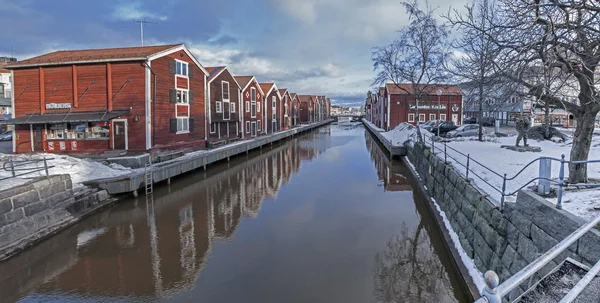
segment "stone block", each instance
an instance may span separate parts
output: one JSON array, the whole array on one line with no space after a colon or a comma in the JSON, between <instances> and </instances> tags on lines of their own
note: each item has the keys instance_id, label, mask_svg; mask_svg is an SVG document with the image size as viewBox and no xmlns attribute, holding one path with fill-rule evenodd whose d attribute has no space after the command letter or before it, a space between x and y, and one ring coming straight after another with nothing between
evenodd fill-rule
<instances>
[{"instance_id":1,"label":"stone block","mask_svg":"<svg viewBox=\"0 0 600 303\"><path fill-rule=\"evenodd\" d=\"M468 186L468 182L461 178L458 178L456 184L456 188L460 193L464 193L465 192L465 188Z\"/></svg>"},{"instance_id":2,"label":"stone block","mask_svg":"<svg viewBox=\"0 0 600 303\"><path fill-rule=\"evenodd\" d=\"M592 230L580 238L578 242L578 255L582 257L583 259L591 264L595 264L596 262L600 261L600 233L594 230Z\"/></svg>"},{"instance_id":3,"label":"stone block","mask_svg":"<svg viewBox=\"0 0 600 303\"><path fill-rule=\"evenodd\" d=\"M513 259L513 261L509 269L509 271L513 274L517 273L519 271L529 264L531 262L526 261L524 257L522 256L517 252L517 253Z\"/></svg>"},{"instance_id":4,"label":"stone block","mask_svg":"<svg viewBox=\"0 0 600 303\"><path fill-rule=\"evenodd\" d=\"M0 200L1 200L15 196L32 190L34 189L33 185L30 183L28 184L27 184L11 188L11 189L0 191Z\"/></svg>"},{"instance_id":5,"label":"stone block","mask_svg":"<svg viewBox=\"0 0 600 303\"><path fill-rule=\"evenodd\" d=\"M460 242L461 246L464 250L467 255L471 258L473 258L474 252L473 248L470 243L466 238L462 237L461 239L460 237Z\"/></svg>"},{"instance_id":6,"label":"stone block","mask_svg":"<svg viewBox=\"0 0 600 303\"><path fill-rule=\"evenodd\" d=\"M25 216L29 217L41 212L47 209L48 207L47 203L45 202L37 202L28 205L24 207L24 210Z\"/></svg>"},{"instance_id":7,"label":"stone block","mask_svg":"<svg viewBox=\"0 0 600 303\"><path fill-rule=\"evenodd\" d=\"M0 214L0 228L4 227L4 226L8 225L8 222L6 216L4 214Z\"/></svg>"},{"instance_id":8,"label":"stone block","mask_svg":"<svg viewBox=\"0 0 600 303\"><path fill-rule=\"evenodd\" d=\"M493 251L491 247L489 247L489 246L484 239L479 233L475 233L474 236L474 243L473 248L475 252L475 255L478 255L485 266L486 266L487 269L491 261Z\"/></svg>"},{"instance_id":9,"label":"stone block","mask_svg":"<svg viewBox=\"0 0 600 303\"><path fill-rule=\"evenodd\" d=\"M64 182L59 182L61 183L56 183L44 188L38 190L40 196L43 197L50 197L62 192L66 192L66 188Z\"/></svg>"},{"instance_id":10,"label":"stone block","mask_svg":"<svg viewBox=\"0 0 600 303\"><path fill-rule=\"evenodd\" d=\"M482 233L484 228L488 226L488 222L484 219L483 218L479 213L475 213L472 221L476 231L480 233Z\"/></svg>"},{"instance_id":11,"label":"stone block","mask_svg":"<svg viewBox=\"0 0 600 303\"><path fill-rule=\"evenodd\" d=\"M46 178L39 180L32 183L33 187L35 190L46 187L52 184L50 178Z\"/></svg>"},{"instance_id":12,"label":"stone block","mask_svg":"<svg viewBox=\"0 0 600 303\"><path fill-rule=\"evenodd\" d=\"M3 215L7 218L6 219L7 224L11 224L21 220L26 217L25 216L25 215L22 208L19 208L5 214Z\"/></svg>"},{"instance_id":13,"label":"stone block","mask_svg":"<svg viewBox=\"0 0 600 303\"><path fill-rule=\"evenodd\" d=\"M111 197L110 196L105 189L96 193L96 196L99 202L101 202L106 200Z\"/></svg>"},{"instance_id":14,"label":"stone block","mask_svg":"<svg viewBox=\"0 0 600 303\"><path fill-rule=\"evenodd\" d=\"M46 227L51 223L49 220L50 211L46 211L39 213L29 218L36 224L36 228L39 229Z\"/></svg>"},{"instance_id":15,"label":"stone block","mask_svg":"<svg viewBox=\"0 0 600 303\"><path fill-rule=\"evenodd\" d=\"M518 238L520 234L522 234L520 230L517 228L509 221L507 224L507 233L506 238L509 244L513 246L513 247L517 247L518 245Z\"/></svg>"},{"instance_id":16,"label":"stone block","mask_svg":"<svg viewBox=\"0 0 600 303\"><path fill-rule=\"evenodd\" d=\"M496 205L492 204L489 200L485 199L481 199L477 206L477 208L483 217L486 221L491 222L493 213L494 210L498 210L500 208Z\"/></svg>"},{"instance_id":17,"label":"stone block","mask_svg":"<svg viewBox=\"0 0 600 303\"><path fill-rule=\"evenodd\" d=\"M70 179L66 180L65 179L64 183L66 190L71 190L73 187L72 180Z\"/></svg>"},{"instance_id":18,"label":"stone block","mask_svg":"<svg viewBox=\"0 0 600 303\"><path fill-rule=\"evenodd\" d=\"M536 246L531 239L521 234L518 241L517 251L528 263L532 262L540 256L543 252L540 251Z\"/></svg>"},{"instance_id":19,"label":"stone block","mask_svg":"<svg viewBox=\"0 0 600 303\"><path fill-rule=\"evenodd\" d=\"M553 238L546 233L534 224L531 224L531 239L541 252L545 252L549 250L559 242Z\"/></svg>"},{"instance_id":20,"label":"stone block","mask_svg":"<svg viewBox=\"0 0 600 303\"><path fill-rule=\"evenodd\" d=\"M511 218L511 223L523 234L528 237L532 236L531 235L531 228L532 222L527 218L519 213L519 212L516 211L512 213Z\"/></svg>"},{"instance_id":21,"label":"stone block","mask_svg":"<svg viewBox=\"0 0 600 303\"><path fill-rule=\"evenodd\" d=\"M64 202L73 197L73 196L72 192L68 191L63 191L65 192L62 192L47 198L45 201L50 209L63 208L64 208Z\"/></svg>"},{"instance_id":22,"label":"stone block","mask_svg":"<svg viewBox=\"0 0 600 303\"><path fill-rule=\"evenodd\" d=\"M491 258L489 266L488 264L488 269L491 270L495 271L496 273L501 272L502 272L503 266L501 260L496 253L492 253L492 257Z\"/></svg>"},{"instance_id":23,"label":"stone block","mask_svg":"<svg viewBox=\"0 0 600 303\"><path fill-rule=\"evenodd\" d=\"M37 202L41 199L40 198L37 191L33 190L28 192L27 192L17 195L12 198L13 205L15 210L16 209L21 208L29 204Z\"/></svg>"},{"instance_id":24,"label":"stone block","mask_svg":"<svg viewBox=\"0 0 600 303\"><path fill-rule=\"evenodd\" d=\"M516 250L510 245L508 245L505 250L503 254L501 256L501 261L505 268L510 268L517 254Z\"/></svg>"},{"instance_id":25,"label":"stone block","mask_svg":"<svg viewBox=\"0 0 600 303\"><path fill-rule=\"evenodd\" d=\"M469 221L472 221L475 213L475 208L469 203L464 203L464 200L462 204L462 209L461 209L464 214Z\"/></svg>"},{"instance_id":26,"label":"stone block","mask_svg":"<svg viewBox=\"0 0 600 303\"><path fill-rule=\"evenodd\" d=\"M8 212L12 210L12 206L11 199L9 198L7 198L0 201L0 214L3 214Z\"/></svg>"},{"instance_id":27,"label":"stone block","mask_svg":"<svg viewBox=\"0 0 600 303\"><path fill-rule=\"evenodd\" d=\"M478 206L480 202L482 197L481 193L471 185L467 185L463 191L464 193L465 198L474 206Z\"/></svg>"}]
</instances>

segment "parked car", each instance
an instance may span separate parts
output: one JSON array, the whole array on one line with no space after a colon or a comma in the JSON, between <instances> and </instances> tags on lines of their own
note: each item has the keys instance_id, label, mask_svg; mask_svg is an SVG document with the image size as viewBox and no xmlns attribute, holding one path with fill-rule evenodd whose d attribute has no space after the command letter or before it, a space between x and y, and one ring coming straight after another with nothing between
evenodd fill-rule
<instances>
[{"instance_id":1,"label":"parked car","mask_svg":"<svg viewBox=\"0 0 600 303\"><path fill-rule=\"evenodd\" d=\"M438 124L438 120L430 120L420 125L421 127L427 129L425 130L429 130L433 127Z\"/></svg>"},{"instance_id":2,"label":"parked car","mask_svg":"<svg viewBox=\"0 0 600 303\"><path fill-rule=\"evenodd\" d=\"M461 137L478 136L479 130L479 125L475 124L467 124L459 127L454 130L447 133L446 137L453 138ZM486 130L484 127L482 130L483 134L486 134Z\"/></svg>"},{"instance_id":3,"label":"parked car","mask_svg":"<svg viewBox=\"0 0 600 303\"><path fill-rule=\"evenodd\" d=\"M482 125L485 126L494 126L495 124L495 118L491 117L486 117L482 118Z\"/></svg>"},{"instance_id":4,"label":"parked car","mask_svg":"<svg viewBox=\"0 0 600 303\"><path fill-rule=\"evenodd\" d=\"M477 124L477 118L475 117L468 117L464 119L464 123L467 124Z\"/></svg>"},{"instance_id":5,"label":"parked car","mask_svg":"<svg viewBox=\"0 0 600 303\"><path fill-rule=\"evenodd\" d=\"M13 135L13 131L11 130L5 132L1 134L0 135L0 141L8 141L12 140Z\"/></svg>"},{"instance_id":6,"label":"parked car","mask_svg":"<svg viewBox=\"0 0 600 303\"><path fill-rule=\"evenodd\" d=\"M439 130L439 134L440 136L444 136L449 132L454 130L458 128L457 127L452 121L444 121L431 128L430 132L431 132L437 135L438 133L438 128Z\"/></svg>"}]
</instances>

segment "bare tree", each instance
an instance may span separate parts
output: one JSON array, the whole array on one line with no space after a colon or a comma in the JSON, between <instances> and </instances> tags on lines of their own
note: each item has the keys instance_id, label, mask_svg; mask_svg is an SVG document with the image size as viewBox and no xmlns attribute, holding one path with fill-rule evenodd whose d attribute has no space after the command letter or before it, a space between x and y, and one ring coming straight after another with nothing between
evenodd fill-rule
<instances>
[{"instance_id":1,"label":"bare tree","mask_svg":"<svg viewBox=\"0 0 600 303\"><path fill-rule=\"evenodd\" d=\"M434 84L444 82L448 77L443 63L448 57L448 32L444 25L437 21L434 14L435 10L426 2L425 8L421 9L416 0L409 2L402 2L411 21L409 25L399 30L397 38L388 45L374 48L372 55L374 70L378 72L373 84L381 85L390 81L399 89L412 96L416 103L417 126L419 122L419 102L425 94L431 96ZM407 83L411 84L410 89L400 84ZM416 128L420 139L421 137L420 127Z\"/></svg>"},{"instance_id":2,"label":"bare tree","mask_svg":"<svg viewBox=\"0 0 600 303\"><path fill-rule=\"evenodd\" d=\"M496 62L501 50L492 38L497 36L495 25L499 20L495 0L476 0L471 4L465 5L465 12L463 13L456 9L449 11L444 17L450 25L460 31L461 36L452 42L453 48L459 52L448 61L448 70L459 81L465 83L465 96L478 107L479 141L483 141L483 107L487 104L487 110L493 112L500 110L503 104L515 94L515 86L498 71Z\"/></svg>"}]
</instances>

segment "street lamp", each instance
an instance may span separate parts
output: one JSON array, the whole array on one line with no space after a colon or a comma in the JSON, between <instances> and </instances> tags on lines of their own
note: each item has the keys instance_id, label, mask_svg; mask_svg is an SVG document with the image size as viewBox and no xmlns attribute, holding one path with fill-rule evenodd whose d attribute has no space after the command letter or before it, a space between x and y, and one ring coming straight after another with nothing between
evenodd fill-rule
<instances>
[{"instance_id":1,"label":"street lamp","mask_svg":"<svg viewBox=\"0 0 600 303\"><path fill-rule=\"evenodd\" d=\"M441 121L440 114L441 104L440 100L442 92L442 90L440 89L437 90L438 100L438 120ZM440 135L440 128L438 123L437 134L438 138Z\"/></svg>"},{"instance_id":2,"label":"street lamp","mask_svg":"<svg viewBox=\"0 0 600 303\"><path fill-rule=\"evenodd\" d=\"M397 101L397 105L398 117L398 126L400 123L400 103L401 102Z\"/></svg>"}]
</instances>

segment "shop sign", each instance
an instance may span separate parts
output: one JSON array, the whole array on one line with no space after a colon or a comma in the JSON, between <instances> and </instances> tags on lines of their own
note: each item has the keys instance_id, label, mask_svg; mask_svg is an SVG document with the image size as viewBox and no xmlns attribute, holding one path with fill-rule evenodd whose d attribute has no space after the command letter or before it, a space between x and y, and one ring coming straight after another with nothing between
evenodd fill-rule
<instances>
[{"instance_id":1,"label":"shop sign","mask_svg":"<svg viewBox=\"0 0 600 303\"><path fill-rule=\"evenodd\" d=\"M48 150L50 151L54 151L54 142L48 142Z\"/></svg>"},{"instance_id":2,"label":"shop sign","mask_svg":"<svg viewBox=\"0 0 600 303\"><path fill-rule=\"evenodd\" d=\"M71 103L49 103L45 105L46 110L47 109L70 109L71 107Z\"/></svg>"},{"instance_id":3,"label":"shop sign","mask_svg":"<svg viewBox=\"0 0 600 303\"><path fill-rule=\"evenodd\" d=\"M77 149L77 141L71 141L71 150L72 150L76 151Z\"/></svg>"},{"instance_id":4,"label":"shop sign","mask_svg":"<svg viewBox=\"0 0 600 303\"><path fill-rule=\"evenodd\" d=\"M442 110L446 110L447 108L446 104L419 104L418 108L420 109L418 110L438 110L438 109ZM410 104L409 107L410 110L412 110L416 109L416 105L414 104Z\"/></svg>"},{"instance_id":5,"label":"shop sign","mask_svg":"<svg viewBox=\"0 0 600 303\"><path fill-rule=\"evenodd\" d=\"M62 151L66 150L66 145L64 141L60 141L59 144L61 152Z\"/></svg>"}]
</instances>

